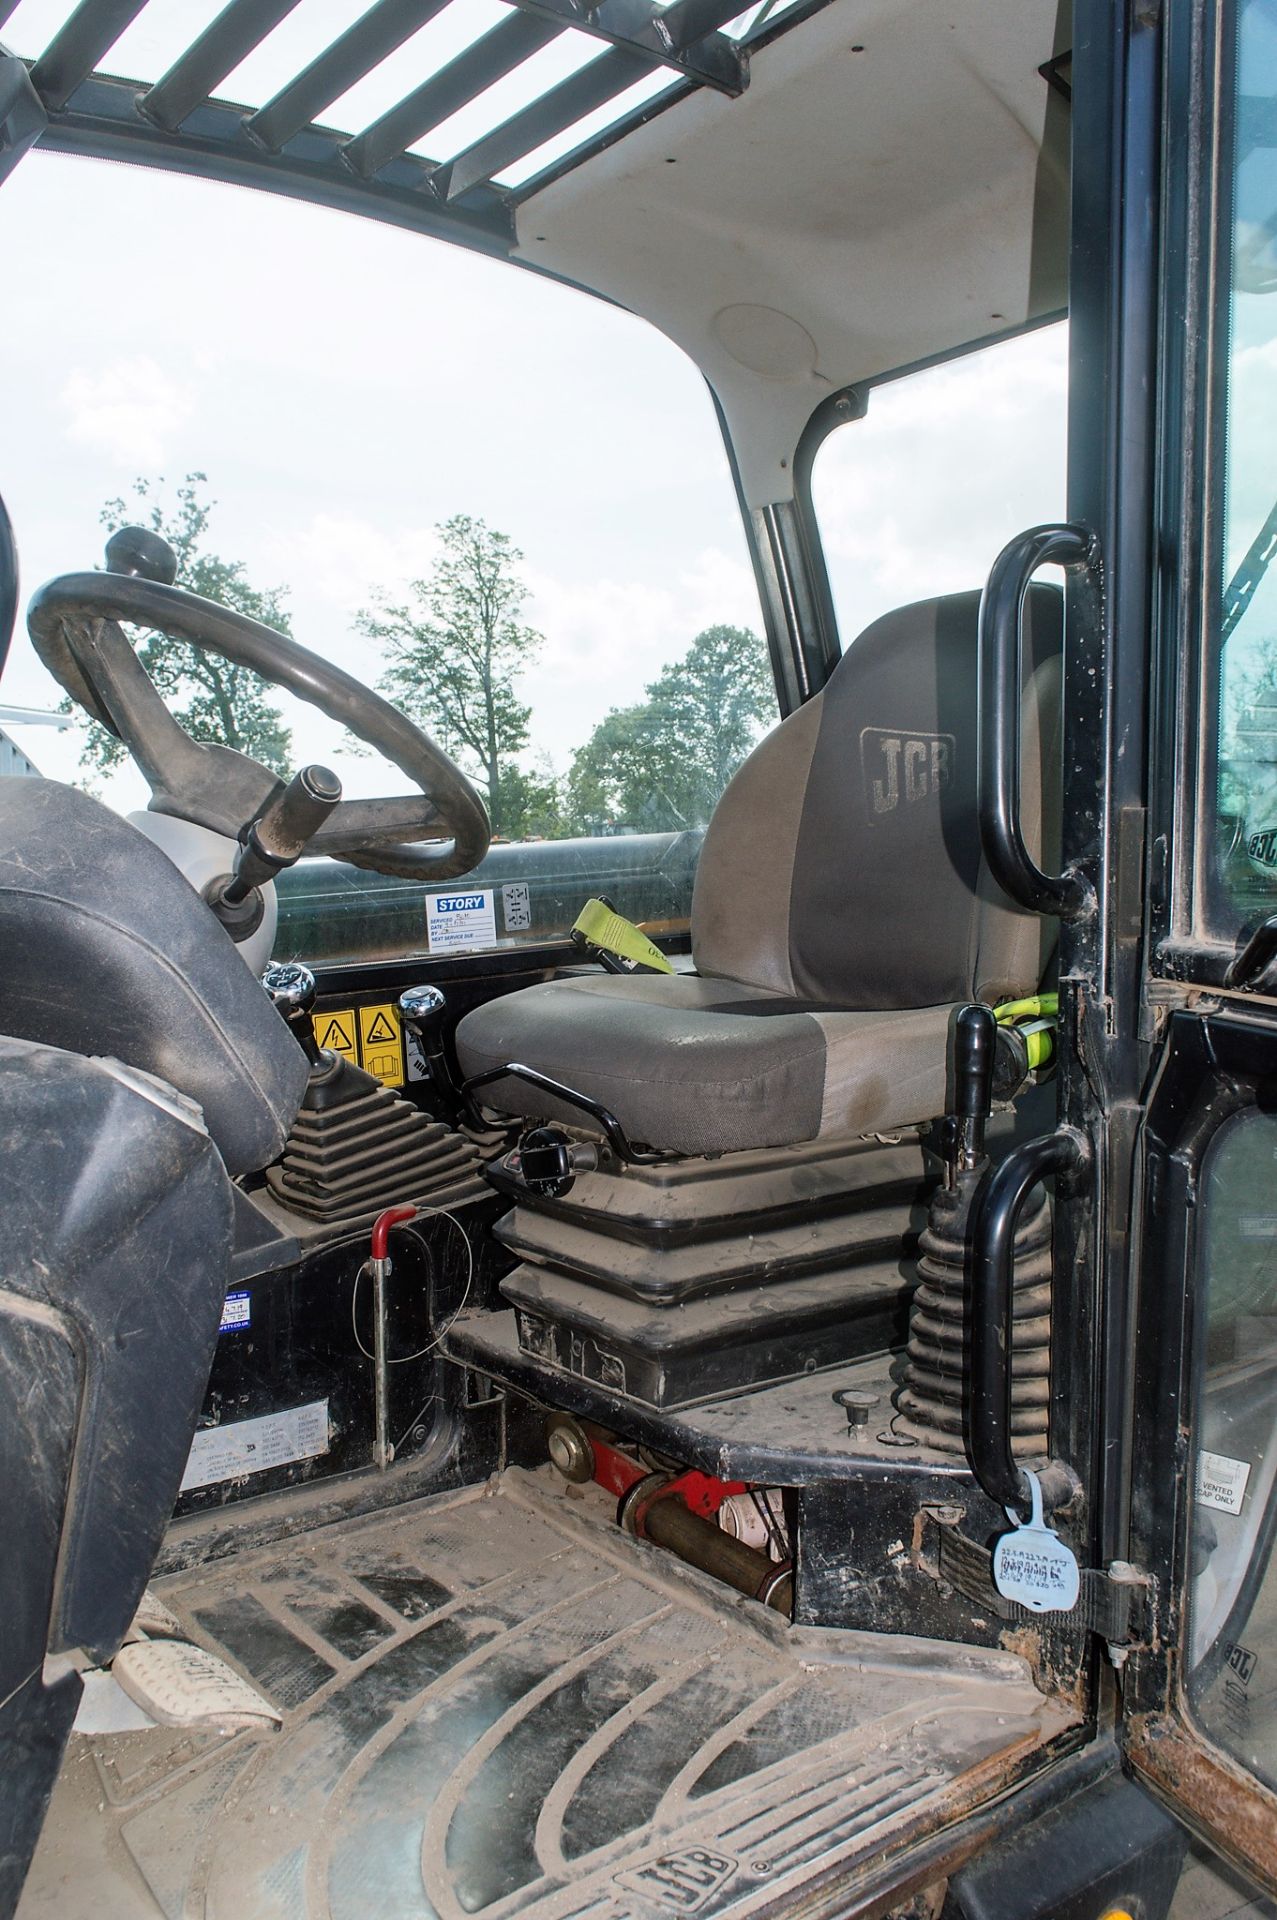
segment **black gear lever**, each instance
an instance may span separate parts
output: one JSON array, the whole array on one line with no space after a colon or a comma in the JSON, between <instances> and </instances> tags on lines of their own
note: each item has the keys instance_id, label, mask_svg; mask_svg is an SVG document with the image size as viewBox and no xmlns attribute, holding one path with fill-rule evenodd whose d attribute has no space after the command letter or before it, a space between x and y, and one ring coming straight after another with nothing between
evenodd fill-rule
<instances>
[{"instance_id":1,"label":"black gear lever","mask_svg":"<svg viewBox=\"0 0 1277 1920\"><path fill-rule=\"evenodd\" d=\"M423 984L406 990L399 996L398 1007L404 1025L417 1039L425 1062L430 1086L439 1117L454 1126L461 1111L460 1094L450 1069L444 1043L444 1028L447 1012L446 996L434 985Z\"/></svg>"},{"instance_id":2,"label":"black gear lever","mask_svg":"<svg viewBox=\"0 0 1277 1920\"><path fill-rule=\"evenodd\" d=\"M997 1041L997 1022L990 1007L974 1002L959 1009L954 1021L953 1036L954 1093L952 1106L949 1151L949 1183L952 1187L960 1174L974 1171L984 1159L986 1126L990 1116Z\"/></svg>"}]
</instances>

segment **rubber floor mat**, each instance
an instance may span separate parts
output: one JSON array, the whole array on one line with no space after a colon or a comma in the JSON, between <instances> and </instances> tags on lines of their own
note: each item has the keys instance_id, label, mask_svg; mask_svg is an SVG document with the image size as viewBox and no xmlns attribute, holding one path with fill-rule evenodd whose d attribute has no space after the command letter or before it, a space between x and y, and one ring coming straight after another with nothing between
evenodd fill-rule
<instances>
[{"instance_id":1,"label":"rubber floor mat","mask_svg":"<svg viewBox=\"0 0 1277 1920\"><path fill-rule=\"evenodd\" d=\"M810 1914L846 1912L846 1874L930 1817L959 1777L1061 1731L1066 1722L1012 1657L866 1635L792 1630L776 1617L578 1512L527 1476L512 1475L486 1488L331 1527L156 1585L191 1637L224 1656L285 1712L280 1731L223 1737L166 1730L73 1740L18 1917L25 1920L444 1920L526 1914L538 1920L669 1920L670 1914L741 1916L806 1897Z\"/></svg>"}]
</instances>

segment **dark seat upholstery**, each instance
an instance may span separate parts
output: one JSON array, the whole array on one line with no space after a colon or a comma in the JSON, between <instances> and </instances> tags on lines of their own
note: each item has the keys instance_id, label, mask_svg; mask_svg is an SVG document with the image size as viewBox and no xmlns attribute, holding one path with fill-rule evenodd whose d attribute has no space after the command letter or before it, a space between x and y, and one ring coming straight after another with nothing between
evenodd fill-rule
<instances>
[{"instance_id":1,"label":"dark seat upholstery","mask_svg":"<svg viewBox=\"0 0 1277 1920\"><path fill-rule=\"evenodd\" d=\"M456 1039L466 1075L518 1060L606 1103L633 1138L676 1152L699 1153L788 1144L833 1134L881 1131L930 1118L945 1106L946 1030L953 1005L972 998L993 1001L1034 991L1050 959L1053 926L1014 907L994 884L983 861L976 816L978 593L918 602L879 619L849 648L824 690L762 741L728 786L706 834L692 903L694 976L577 976L496 999L466 1015ZM1026 839L1039 856L1057 837L1060 594L1035 585L1026 603L1022 805ZM580 1115L507 1078L483 1096L510 1113L569 1119Z\"/></svg>"},{"instance_id":2,"label":"dark seat upholstery","mask_svg":"<svg viewBox=\"0 0 1277 1920\"><path fill-rule=\"evenodd\" d=\"M77 1053L110 1056L159 1076L198 1103L209 1131L231 1174L257 1169L278 1155L305 1090L308 1069L300 1049L219 924L166 856L136 829L85 794L59 783L24 777L2 777L0 789L0 1031Z\"/></svg>"}]
</instances>

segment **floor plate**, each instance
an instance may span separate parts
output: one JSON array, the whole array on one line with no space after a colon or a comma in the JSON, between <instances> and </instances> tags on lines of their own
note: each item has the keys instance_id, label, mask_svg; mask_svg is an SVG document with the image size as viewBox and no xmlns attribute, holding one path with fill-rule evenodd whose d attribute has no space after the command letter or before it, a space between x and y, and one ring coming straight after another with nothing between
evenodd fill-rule
<instances>
[{"instance_id":1,"label":"floor plate","mask_svg":"<svg viewBox=\"0 0 1277 1920\"><path fill-rule=\"evenodd\" d=\"M452 1920L527 1915L537 1920L668 1920L671 1914L741 1917L842 1881L811 1913L846 1911L845 1874L930 1817L960 1780L1064 1729L1064 1716L1037 1694L1014 1657L864 1635L790 1630L777 1618L594 1521L526 1476L508 1476L493 1487L340 1524L157 1585L189 1636L225 1657L285 1713L281 1731L222 1737L163 1729L73 1741L18 1918L22 1920Z\"/></svg>"}]
</instances>

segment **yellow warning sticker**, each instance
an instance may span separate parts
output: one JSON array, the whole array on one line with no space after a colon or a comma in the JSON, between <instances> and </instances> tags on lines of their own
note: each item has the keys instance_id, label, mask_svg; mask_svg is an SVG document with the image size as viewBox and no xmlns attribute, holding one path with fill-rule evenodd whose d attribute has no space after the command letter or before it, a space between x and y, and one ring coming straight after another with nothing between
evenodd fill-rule
<instances>
[{"instance_id":1,"label":"yellow warning sticker","mask_svg":"<svg viewBox=\"0 0 1277 1920\"><path fill-rule=\"evenodd\" d=\"M314 1018L314 1030L320 1048L345 1056L357 1064L356 1018L353 1009L317 1012Z\"/></svg>"},{"instance_id":2,"label":"yellow warning sticker","mask_svg":"<svg viewBox=\"0 0 1277 1920\"><path fill-rule=\"evenodd\" d=\"M392 1004L361 1006L358 1011L360 1049L363 1068L388 1086L400 1087L405 1081L402 1032L398 1009Z\"/></svg>"}]
</instances>

